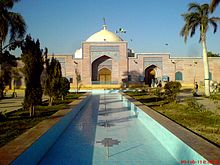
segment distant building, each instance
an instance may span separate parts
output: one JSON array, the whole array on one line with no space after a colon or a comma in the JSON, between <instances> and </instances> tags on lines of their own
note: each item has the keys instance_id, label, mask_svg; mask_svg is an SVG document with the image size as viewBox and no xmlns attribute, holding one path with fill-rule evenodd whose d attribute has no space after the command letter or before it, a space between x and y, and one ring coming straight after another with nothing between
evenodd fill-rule
<instances>
[{"instance_id":1,"label":"distant building","mask_svg":"<svg viewBox=\"0 0 220 165\"><path fill-rule=\"evenodd\" d=\"M204 79L203 59L199 57L185 57L181 58L179 57L171 58L169 53L135 53L130 49L128 47L128 42L123 39L114 33L108 30L106 25L103 25L103 29L95 33L82 43L81 49L76 50L74 55L52 55L61 62L62 70L62 75L70 80L72 86L76 86L75 70L77 70L81 76L81 83L83 88L97 86L97 84L105 84L118 87L124 82L128 82L130 84L145 84L151 86L152 82L160 81L164 82L169 81L178 81L184 84L192 84L196 81L201 84ZM210 75L210 80L212 80L220 82L220 57L209 57ZM48 57L51 58L52 54Z\"/></svg>"}]
</instances>

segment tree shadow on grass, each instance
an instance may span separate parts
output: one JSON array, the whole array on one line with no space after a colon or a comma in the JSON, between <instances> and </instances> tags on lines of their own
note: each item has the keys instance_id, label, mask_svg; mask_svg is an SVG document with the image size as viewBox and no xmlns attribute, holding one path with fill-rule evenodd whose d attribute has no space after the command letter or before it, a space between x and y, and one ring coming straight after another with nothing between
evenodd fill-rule
<instances>
[{"instance_id":1,"label":"tree shadow on grass","mask_svg":"<svg viewBox=\"0 0 220 165\"><path fill-rule=\"evenodd\" d=\"M148 97L150 98L138 99L137 100L143 103L145 103L158 102L163 100L165 99L154 97Z\"/></svg>"}]
</instances>

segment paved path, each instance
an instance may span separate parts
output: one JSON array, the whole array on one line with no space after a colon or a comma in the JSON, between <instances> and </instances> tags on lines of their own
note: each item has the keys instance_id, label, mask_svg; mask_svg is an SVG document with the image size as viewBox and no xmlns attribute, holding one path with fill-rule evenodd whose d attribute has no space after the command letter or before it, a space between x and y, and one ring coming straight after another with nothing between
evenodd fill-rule
<instances>
[{"instance_id":1,"label":"paved path","mask_svg":"<svg viewBox=\"0 0 220 165\"><path fill-rule=\"evenodd\" d=\"M11 98L0 100L0 112L8 112L6 113L11 112L17 110L21 108L22 108L22 103L24 98L23 96L19 96L15 98Z\"/></svg>"},{"instance_id":2,"label":"paved path","mask_svg":"<svg viewBox=\"0 0 220 165\"><path fill-rule=\"evenodd\" d=\"M22 108L22 105L24 97L24 90L19 90L15 92L17 93L17 97L13 98L9 98L12 96L13 91L9 91L6 93L6 97L8 98L0 100L0 112L11 112L19 109Z\"/></svg>"},{"instance_id":3,"label":"paved path","mask_svg":"<svg viewBox=\"0 0 220 165\"><path fill-rule=\"evenodd\" d=\"M0 100L0 112L8 113L9 112L15 111L21 108L22 108L22 104L24 99L24 90L18 90L17 92L16 90L17 96L18 97L12 98L11 98L13 91L8 91L6 94L6 99L4 99ZM45 97L43 97L43 101L47 100L47 98Z\"/></svg>"},{"instance_id":4,"label":"paved path","mask_svg":"<svg viewBox=\"0 0 220 165\"><path fill-rule=\"evenodd\" d=\"M17 96L19 96L15 98L11 98L0 100L0 112L9 112L17 110L23 107L22 106L22 105L24 97L24 90L17 90ZM211 100L207 98L201 97L194 97L200 105L203 105L206 110L209 110L220 115L220 100ZM188 91L184 91L186 92L181 92L178 97L179 97L180 100L186 99L184 98L188 97L193 97L192 94L192 92ZM6 95L6 96L11 97L12 95L12 91L8 91ZM200 90L199 95L202 95L202 93ZM45 100L48 98L44 97L43 100Z\"/></svg>"},{"instance_id":5,"label":"paved path","mask_svg":"<svg viewBox=\"0 0 220 165\"><path fill-rule=\"evenodd\" d=\"M179 97L180 101L182 101L186 98L192 97L195 98L200 105L203 105L203 108L212 112L216 113L220 115L220 100L212 100L208 98L202 97L202 93L203 94L200 90L198 94L199 95L201 96L197 97L193 97L192 92L186 91L188 92L182 92L178 95L178 99Z\"/></svg>"}]
</instances>

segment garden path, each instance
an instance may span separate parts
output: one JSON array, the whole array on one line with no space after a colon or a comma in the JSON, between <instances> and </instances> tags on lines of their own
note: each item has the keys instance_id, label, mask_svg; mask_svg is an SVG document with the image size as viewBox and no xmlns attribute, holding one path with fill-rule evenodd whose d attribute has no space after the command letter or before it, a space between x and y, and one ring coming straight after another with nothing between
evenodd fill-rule
<instances>
[{"instance_id":1,"label":"garden path","mask_svg":"<svg viewBox=\"0 0 220 165\"><path fill-rule=\"evenodd\" d=\"M208 98L202 97L202 93L200 90L198 93L199 96L198 97L194 97L197 101L199 104L204 106L204 110L205 109L218 114L220 115L220 100L212 100ZM184 91L180 93L179 93L178 97L180 101L182 101L186 98L189 97L193 97L192 92L187 90Z\"/></svg>"}]
</instances>

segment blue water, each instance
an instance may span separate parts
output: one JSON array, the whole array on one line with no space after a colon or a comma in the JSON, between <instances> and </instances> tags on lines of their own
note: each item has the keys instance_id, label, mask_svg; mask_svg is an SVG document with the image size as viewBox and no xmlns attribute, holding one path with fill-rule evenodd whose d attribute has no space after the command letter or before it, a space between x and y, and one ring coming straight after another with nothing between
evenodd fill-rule
<instances>
[{"instance_id":1,"label":"blue water","mask_svg":"<svg viewBox=\"0 0 220 165\"><path fill-rule=\"evenodd\" d=\"M175 159L140 121L135 114L131 112L130 108L121 101L119 94L115 93L110 94L93 94L89 102L85 105L83 109L76 117L53 146L42 159L40 164L66 165L64 164L73 165L116 165L173 165L180 164L180 160ZM104 145L110 146L106 148Z\"/></svg>"}]
</instances>

